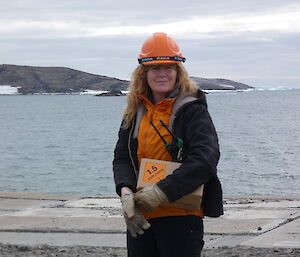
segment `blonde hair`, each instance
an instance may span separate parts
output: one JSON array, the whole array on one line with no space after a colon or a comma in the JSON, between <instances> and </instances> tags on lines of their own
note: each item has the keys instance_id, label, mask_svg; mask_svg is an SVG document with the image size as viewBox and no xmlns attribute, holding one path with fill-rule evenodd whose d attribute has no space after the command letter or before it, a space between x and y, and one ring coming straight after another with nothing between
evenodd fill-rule
<instances>
[{"instance_id":1,"label":"blonde hair","mask_svg":"<svg viewBox=\"0 0 300 257\"><path fill-rule=\"evenodd\" d=\"M145 65L141 64L133 71L131 80L129 86L129 92L127 96L127 106L124 113L124 122L122 126L124 128L128 128L131 124L137 111L137 109L140 103L139 96L144 95L148 96L150 92L150 89L147 82L147 71L154 65ZM199 88L197 84L189 78L188 73L182 63L176 64L177 75L175 87L179 86L181 95L182 94L195 96Z\"/></svg>"}]
</instances>

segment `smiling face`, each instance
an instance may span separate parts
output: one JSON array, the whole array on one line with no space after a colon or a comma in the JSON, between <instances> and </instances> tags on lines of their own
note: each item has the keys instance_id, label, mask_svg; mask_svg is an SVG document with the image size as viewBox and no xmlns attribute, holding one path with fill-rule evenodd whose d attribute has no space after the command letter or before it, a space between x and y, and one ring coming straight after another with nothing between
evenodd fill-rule
<instances>
[{"instance_id":1,"label":"smiling face","mask_svg":"<svg viewBox=\"0 0 300 257\"><path fill-rule=\"evenodd\" d=\"M147 72L147 80L148 84L151 89L154 101L156 103L164 99L169 93L169 92L173 90L175 86L177 74L177 71L176 64L160 64L158 65L151 65L151 66Z\"/></svg>"}]
</instances>

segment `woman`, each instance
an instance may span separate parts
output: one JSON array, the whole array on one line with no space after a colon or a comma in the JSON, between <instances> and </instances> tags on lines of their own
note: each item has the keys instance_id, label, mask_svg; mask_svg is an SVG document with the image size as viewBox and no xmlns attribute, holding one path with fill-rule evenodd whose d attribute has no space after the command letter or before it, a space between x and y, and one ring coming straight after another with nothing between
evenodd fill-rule
<instances>
[{"instance_id":1,"label":"woman","mask_svg":"<svg viewBox=\"0 0 300 257\"><path fill-rule=\"evenodd\" d=\"M216 132L208 111L204 94L190 78L181 62L185 61L175 41L164 33L155 33L144 42L139 58L139 65L133 73L128 96L128 103L119 133L119 138L115 150L113 165L115 183L117 192L121 197L122 205L127 226L127 241L128 257L192 257L199 256L203 247L203 224L202 220L203 216L217 217L223 214L221 185L218 179L216 167L219 159L219 146ZM182 162L181 166L170 175L156 183L137 192L137 181L139 166L142 158ZM164 203L170 203L194 191L204 183L204 195L200 210L190 210L164 206ZM174 138L179 138L183 140L183 147L179 149L168 150L165 146L165 142L171 143Z\"/></svg>"}]
</instances>

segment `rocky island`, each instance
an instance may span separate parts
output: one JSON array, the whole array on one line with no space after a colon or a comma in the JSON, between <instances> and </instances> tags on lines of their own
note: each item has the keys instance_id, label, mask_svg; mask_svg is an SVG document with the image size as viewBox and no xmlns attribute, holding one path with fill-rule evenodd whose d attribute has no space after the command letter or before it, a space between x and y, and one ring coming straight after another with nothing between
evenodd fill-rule
<instances>
[{"instance_id":1,"label":"rocky island","mask_svg":"<svg viewBox=\"0 0 300 257\"><path fill-rule=\"evenodd\" d=\"M70 94L76 94L87 91L105 91L109 93L99 94L98 95L123 95L122 91L126 91L128 89L129 81L80 71L64 67L38 67L2 64L0 66L0 86L10 86L18 89L18 94L49 94L53 93ZM231 80L221 79L212 79L192 77L193 80L198 83L199 87L204 90L245 90L254 88L245 84L236 82Z\"/></svg>"}]
</instances>

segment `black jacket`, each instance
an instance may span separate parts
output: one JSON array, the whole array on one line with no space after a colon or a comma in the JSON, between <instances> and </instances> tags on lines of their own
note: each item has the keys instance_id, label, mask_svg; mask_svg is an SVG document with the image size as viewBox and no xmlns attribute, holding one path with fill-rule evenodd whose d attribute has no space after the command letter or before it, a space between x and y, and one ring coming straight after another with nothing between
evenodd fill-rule
<instances>
[{"instance_id":1,"label":"black jacket","mask_svg":"<svg viewBox=\"0 0 300 257\"><path fill-rule=\"evenodd\" d=\"M201 185L205 183L202 206L206 216L217 217L223 214L222 193L221 185L217 175L217 164L220 157L218 140L214 125L208 112L205 95L202 91L199 91L197 97L185 96L179 94L173 108L173 116L171 116L171 128L174 134L184 140L183 153L184 155L182 165L177 169L173 173L157 183L160 188L167 196L170 202L175 201L181 197L192 192ZM136 116L132 126L127 129L120 128L119 133L119 138L114 153L113 168L116 187L116 191L120 196L120 191L123 186L127 186L135 192L138 173L137 149L138 143L136 137L136 129L140 121L138 115Z\"/></svg>"}]
</instances>

